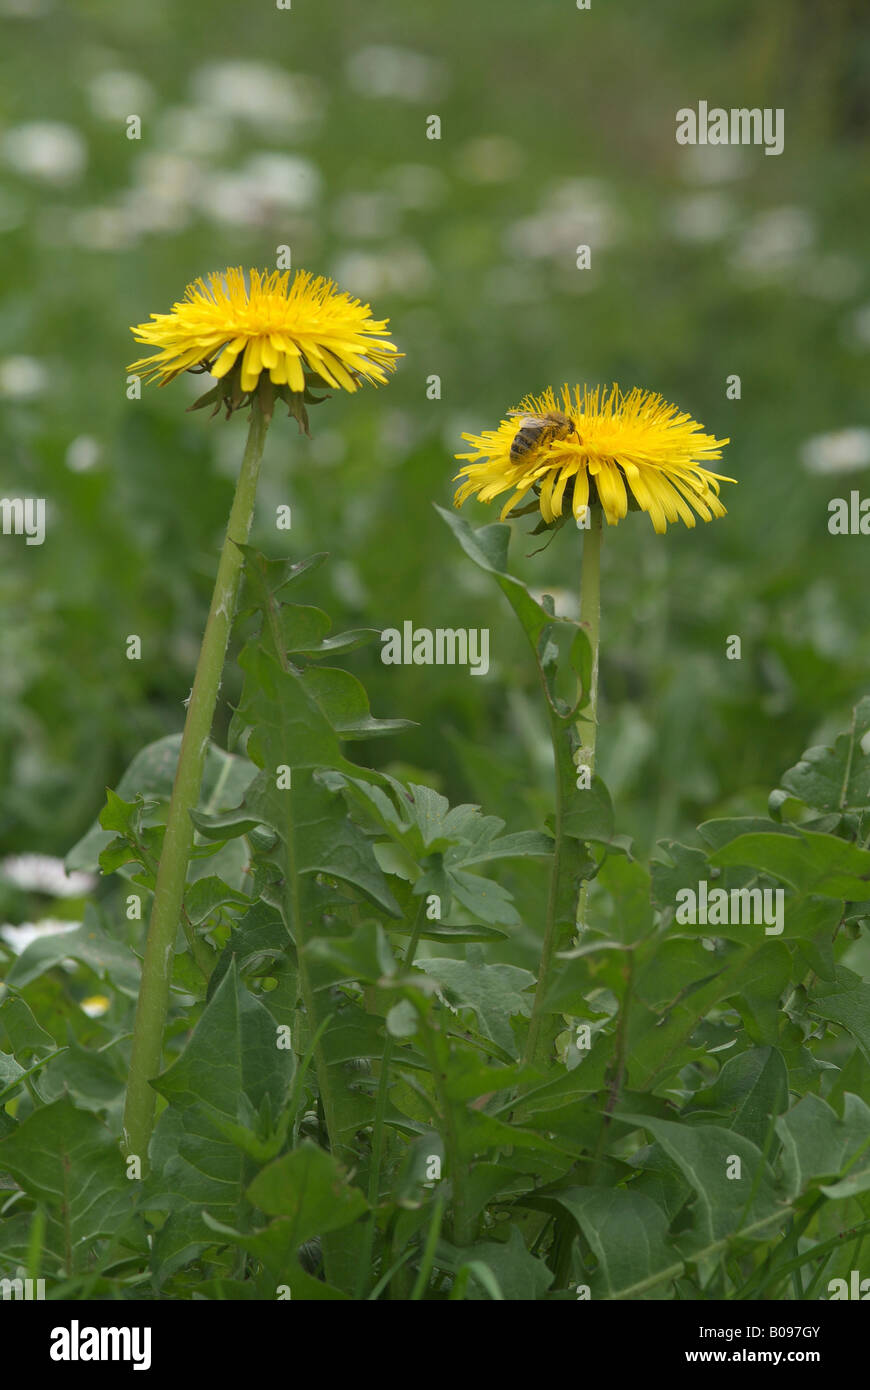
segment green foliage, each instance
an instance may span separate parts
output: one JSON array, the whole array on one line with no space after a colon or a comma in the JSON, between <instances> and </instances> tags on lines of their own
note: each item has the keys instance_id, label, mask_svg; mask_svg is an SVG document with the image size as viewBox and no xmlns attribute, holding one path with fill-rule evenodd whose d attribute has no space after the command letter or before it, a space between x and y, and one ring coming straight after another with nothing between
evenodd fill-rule
<instances>
[{"instance_id":1,"label":"green foliage","mask_svg":"<svg viewBox=\"0 0 870 1390\"><path fill-rule=\"evenodd\" d=\"M132 887L148 904L178 743L166 740L141 752L70 859L81 868L101 864L114 883L75 931L37 939L14 960L0 1005L0 1168L15 1195L0 1226L0 1267L21 1263L39 1234L39 1272L69 1296L500 1300L806 1297L845 1267L870 1224L870 1110L861 1098L870 1074L870 987L867 962L866 701L831 747L810 749L771 797L772 815L705 820L693 844L663 840L649 866L631 855L603 783L575 794L564 822L508 832L503 819L347 759L344 747L406 726L373 717L360 683L328 662L372 634L331 635L327 615L288 596L314 562L288 566L247 549L243 684L231 723L236 752L210 751L177 950L163 1072L152 1081L160 1100L147 1173L131 1172L116 1143L144 919L124 913ZM502 527L477 532L452 522L465 551L492 574L519 614L537 660L556 739L569 747L589 670L584 635L509 574ZM565 930L544 1006L553 1038L544 1066L522 1062L538 975L514 961L514 940L543 923L520 909L514 891L530 882L540 905L554 871L554 832L574 846L572 890L589 881L587 928L574 937L571 892L564 899ZM678 910L684 892L715 888L782 893L781 931L767 932L764 919L692 920ZM108 995L108 1012L50 1032L37 1019L75 1018L76 1001L97 990ZM563 693L580 678L581 699Z\"/></svg>"}]
</instances>

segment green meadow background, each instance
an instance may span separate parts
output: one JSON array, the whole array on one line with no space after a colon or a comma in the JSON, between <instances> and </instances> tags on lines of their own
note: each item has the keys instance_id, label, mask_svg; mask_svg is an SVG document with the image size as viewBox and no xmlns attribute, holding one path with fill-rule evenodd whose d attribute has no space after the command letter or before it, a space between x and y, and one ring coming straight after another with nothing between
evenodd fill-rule
<instances>
[{"instance_id":1,"label":"green meadow background","mask_svg":"<svg viewBox=\"0 0 870 1390\"><path fill-rule=\"evenodd\" d=\"M868 216L870 212L870 39L859 2L629 0L578 11L572 1L295 0L287 12L266 1L0 0L0 495L45 497L49 522L43 547L0 536L0 851L64 854L99 813L105 793L141 746L181 727L246 425L185 412L204 380L193 376L127 401L125 367L137 354L128 326L170 306L194 277L231 265L274 267L277 246L291 246L294 266L329 275L389 319L405 359L388 387L335 397L313 411L310 442L281 413L270 432L253 541L269 554L331 552L299 597L327 608L341 626L489 627L492 667L484 679L460 669L382 666L377 643L348 657L379 715L417 721L401 738L357 746L356 755L505 817L512 829L541 824L550 799L550 746L530 658L505 602L463 556L432 504L449 505L462 430L490 428L524 395L564 381L656 389L730 442L724 455L726 519L659 537L638 514L605 534L599 758L624 830L645 850L712 814L760 812L783 770L846 723L850 707L868 688L868 538L828 535L828 500L870 487ZM703 99L712 105L785 108L785 150L678 147L674 113ZM542 554L521 521L511 543L515 570L575 612L580 540L567 526ZM239 679L229 666L216 736L222 740ZM292 532L275 530L277 504L292 505ZM142 637L142 660L125 659L129 634ZM728 636L742 637L742 660L725 659ZM591 270L574 267L580 243L592 247ZM430 114L442 118L441 141L425 138ZM741 376L741 399L726 399L728 375ZM465 513L477 523L497 517L475 503ZM126 137L130 114L141 116L141 140ZM426 398L430 376L441 377L441 399ZM0 914L18 910L0 889Z\"/></svg>"}]
</instances>

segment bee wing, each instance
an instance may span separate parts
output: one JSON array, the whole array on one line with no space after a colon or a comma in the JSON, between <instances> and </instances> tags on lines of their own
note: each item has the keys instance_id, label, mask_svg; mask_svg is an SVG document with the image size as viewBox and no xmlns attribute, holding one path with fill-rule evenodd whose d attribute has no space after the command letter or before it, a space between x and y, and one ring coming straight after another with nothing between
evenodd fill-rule
<instances>
[{"instance_id":1,"label":"bee wing","mask_svg":"<svg viewBox=\"0 0 870 1390\"><path fill-rule=\"evenodd\" d=\"M541 417L525 411L519 410L509 410L507 413L509 417L515 418L523 424L535 424L540 423Z\"/></svg>"}]
</instances>

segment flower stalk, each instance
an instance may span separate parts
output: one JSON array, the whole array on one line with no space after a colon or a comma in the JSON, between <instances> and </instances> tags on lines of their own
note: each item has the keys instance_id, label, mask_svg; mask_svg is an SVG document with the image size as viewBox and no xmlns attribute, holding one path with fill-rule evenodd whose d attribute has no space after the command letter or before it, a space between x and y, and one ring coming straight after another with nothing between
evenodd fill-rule
<instances>
[{"instance_id":1,"label":"flower stalk","mask_svg":"<svg viewBox=\"0 0 870 1390\"><path fill-rule=\"evenodd\" d=\"M600 626L600 560L603 529L603 509L596 503L590 509L591 528L584 532L581 566L580 621L590 643L592 659L588 703L577 721L578 750L575 756L578 770L582 767L588 768L590 778L594 775L597 727ZM584 879L579 890L576 919L578 932L585 930L585 921L588 881Z\"/></svg>"},{"instance_id":2,"label":"flower stalk","mask_svg":"<svg viewBox=\"0 0 870 1390\"><path fill-rule=\"evenodd\" d=\"M248 541L254 509L259 472L269 419L258 398L253 399L249 430L188 707L154 893L135 1020L123 1129L124 1153L139 1156L144 1172L154 1121L156 1094L150 1083L161 1069L163 1035L168 1009L176 939L180 921L194 833L190 812L198 803L208 745L243 566L242 546Z\"/></svg>"},{"instance_id":3,"label":"flower stalk","mask_svg":"<svg viewBox=\"0 0 870 1390\"><path fill-rule=\"evenodd\" d=\"M536 988L525 1049L525 1062L544 1066L548 1059L551 1039L543 1026L546 1015L545 1002L551 987L554 961L567 920L576 922L580 930L584 924L587 882L583 879L577 895L576 880L576 856L565 833L564 816L572 794L569 778L576 777L584 766L594 773L600 619L600 559L603 513L599 503L590 507L590 528L584 532L581 572L581 623L585 629L593 652L588 703L572 730L551 708L549 713L555 772L554 846L549 889L546 921ZM578 745L572 754L571 743Z\"/></svg>"}]
</instances>

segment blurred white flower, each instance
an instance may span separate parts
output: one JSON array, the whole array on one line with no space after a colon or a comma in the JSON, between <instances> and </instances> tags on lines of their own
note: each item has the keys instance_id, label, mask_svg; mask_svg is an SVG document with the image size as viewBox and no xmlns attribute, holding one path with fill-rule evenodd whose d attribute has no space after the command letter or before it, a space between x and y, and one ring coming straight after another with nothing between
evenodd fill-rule
<instances>
[{"instance_id":1,"label":"blurred white flower","mask_svg":"<svg viewBox=\"0 0 870 1390\"><path fill-rule=\"evenodd\" d=\"M50 374L44 364L37 359L26 356L11 356L0 360L0 398L15 400L29 399L39 395L47 388Z\"/></svg>"},{"instance_id":2,"label":"blurred white flower","mask_svg":"<svg viewBox=\"0 0 870 1390\"><path fill-rule=\"evenodd\" d=\"M123 70L107 69L94 76L86 85L92 111L100 118L109 121L124 121L130 115L144 115L153 106L154 94L151 84L143 77L138 74Z\"/></svg>"},{"instance_id":3,"label":"blurred white flower","mask_svg":"<svg viewBox=\"0 0 870 1390\"><path fill-rule=\"evenodd\" d=\"M251 61L227 61L207 64L196 70L192 80L192 90L196 103L202 107L216 109L267 131L287 137L288 131L295 133L317 121L322 114L325 102L321 83L313 76L287 73L277 66Z\"/></svg>"},{"instance_id":4,"label":"blurred white flower","mask_svg":"<svg viewBox=\"0 0 870 1390\"><path fill-rule=\"evenodd\" d=\"M735 209L732 200L723 192L709 191L681 198L671 206L668 217L670 229L677 240L690 243L700 243L718 240L726 235L734 219Z\"/></svg>"},{"instance_id":5,"label":"blurred white flower","mask_svg":"<svg viewBox=\"0 0 870 1390\"><path fill-rule=\"evenodd\" d=\"M347 61L347 74L350 85L361 94L370 97L389 97L412 101L440 96L446 89L447 83L446 69L440 61L406 48L383 45L370 45L357 52Z\"/></svg>"},{"instance_id":6,"label":"blurred white flower","mask_svg":"<svg viewBox=\"0 0 870 1390\"><path fill-rule=\"evenodd\" d=\"M585 244L599 249L616 238L616 216L608 195L600 181L592 179L572 179L557 184L546 194L539 211L510 225L505 232L505 246L514 255L536 259L552 258L562 260L575 255L577 245Z\"/></svg>"},{"instance_id":7,"label":"blurred white flower","mask_svg":"<svg viewBox=\"0 0 870 1390\"><path fill-rule=\"evenodd\" d=\"M472 415L458 412L446 416L443 422L441 437L452 458L458 447L457 441L461 441L464 434L473 433L479 429L480 423L479 419Z\"/></svg>"},{"instance_id":8,"label":"blurred white flower","mask_svg":"<svg viewBox=\"0 0 870 1390\"><path fill-rule=\"evenodd\" d=\"M34 941L42 937L66 934L76 930L83 924L79 922L71 922L61 919L44 919L38 923L23 923L19 925L5 924L0 927L0 935L12 948L15 953L19 955ZM74 962L64 962L64 965L70 965L75 969Z\"/></svg>"},{"instance_id":9,"label":"blurred white flower","mask_svg":"<svg viewBox=\"0 0 870 1390\"><path fill-rule=\"evenodd\" d=\"M870 427L854 427L812 437L803 444L800 451L801 462L808 472L816 474L831 474L856 472L870 465Z\"/></svg>"},{"instance_id":10,"label":"blurred white flower","mask_svg":"<svg viewBox=\"0 0 870 1390\"><path fill-rule=\"evenodd\" d=\"M732 256L732 263L736 269L758 275L773 275L790 269L802 261L815 239L811 216L801 207L785 206L760 213L746 226Z\"/></svg>"},{"instance_id":11,"label":"blurred white flower","mask_svg":"<svg viewBox=\"0 0 870 1390\"><path fill-rule=\"evenodd\" d=\"M204 214L219 222L241 225L257 225L270 219L277 212L302 212L313 206L319 199L321 182L319 171L307 160L298 156L264 153L252 156L239 172L219 171L204 178L197 201Z\"/></svg>"},{"instance_id":12,"label":"blurred white flower","mask_svg":"<svg viewBox=\"0 0 870 1390\"><path fill-rule=\"evenodd\" d=\"M351 561L343 560L331 565L331 573L333 588L336 595L345 606L351 609L364 610L369 602L369 594L357 566Z\"/></svg>"},{"instance_id":13,"label":"blurred white flower","mask_svg":"<svg viewBox=\"0 0 870 1390\"><path fill-rule=\"evenodd\" d=\"M66 466L70 471L78 473L90 471L99 462L102 452L101 445L94 437L87 435L79 435L71 442L66 451L65 460Z\"/></svg>"},{"instance_id":14,"label":"blurred white flower","mask_svg":"<svg viewBox=\"0 0 870 1390\"><path fill-rule=\"evenodd\" d=\"M0 0L0 15L9 17L26 19L43 17L52 10L52 0Z\"/></svg>"},{"instance_id":15,"label":"blurred white flower","mask_svg":"<svg viewBox=\"0 0 870 1390\"><path fill-rule=\"evenodd\" d=\"M181 156L214 156L222 154L229 144L232 130L230 115L212 108L200 106L174 106L162 112L156 122L156 138L162 148Z\"/></svg>"},{"instance_id":16,"label":"blurred white flower","mask_svg":"<svg viewBox=\"0 0 870 1390\"><path fill-rule=\"evenodd\" d=\"M539 604L547 594L553 598L555 612L559 617L574 620L579 620L580 614L580 604L579 595L572 590L556 587L551 585L541 589L531 588L530 592Z\"/></svg>"},{"instance_id":17,"label":"blurred white flower","mask_svg":"<svg viewBox=\"0 0 870 1390\"><path fill-rule=\"evenodd\" d=\"M38 892L60 898L81 896L92 891L96 884L96 879L90 874L74 871L67 875L62 859L38 853L22 853L4 858L0 863L0 875L23 890Z\"/></svg>"},{"instance_id":18,"label":"blurred white flower","mask_svg":"<svg viewBox=\"0 0 870 1390\"><path fill-rule=\"evenodd\" d=\"M432 266L422 249L416 243L405 241L389 244L378 252L348 251L339 257L332 272L333 278L349 292L364 299L375 298L379 295L393 293L413 296L427 292L433 280Z\"/></svg>"},{"instance_id":19,"label":"blurred white flower","mask_svg":"<svg viewBox=\"0 0 870 1390\"><path fill-rule=\"evenodd\" d=\"M334 208L332 220L336 230L347 237L363 239L380 238L393 234L397 230L398 218L395 202L384 193L370 192L352 192L341 197Z\"/></svg>"},{"instance_id":20,"label":"blurred white flower","mask_svg":"<svg viewBox=\"0 0 870 1390\"><path fill-rule=\"evenodd\" d=\"M721 146L703 145L685 147L680 152L680 169L687 181L697 183L718 183L731 181L738 178L747 172L748 163L744 149L734 145Z\"/></svg>"},{"instance_id":21,"label":"blurred white flower","mask_svg":"<svg viewBox=\"0 0 870 1390\"><path fill-rule=\"evenodd\" d=\"M386 187L400 205L408 210L427 210L442 202L448 189L448 181L440 170L427 165L417 164L403 164L392 166L385 171L383 180Z\"/></svg>"},{"instance_id":22,"label":"blurred white flower","mask_svg":"<svg viewBox=\"0 0 870 1390\"><path fill-rule=\"evenodd\" d=\"M870 303L857 308L852 315L848 325L847 337L862 348L870 345Z\"/></svg>"},{"instance_id":23,"label":"blurred white flower","mask_svg":"<svg viewBox=\"0 0 870 1390\"><path fill-rule=\"evenodd\" d=\"M517 176L525 161L525 153L519 144L508 138L500 135L478 136L460 148L457 158L457 166L461 175L469 181L486 184L503 182Z\"/></svg>"},{"instance_id":24,"label":"blurred white flower","mask_svg":"<svg viewBox=\"0 0 870 1390\"><path fill-rule=\"evenodd\" d=\"M123 207L95 206L75 211L67 222L67 234L74 244L88 250L97 251L112 251L127 248L135 244L142 229Z\"/></svg>"},{"instance_id":25,"label":"blurred white flower","mask_svg":"<svg viewBox=\"0 0 870 1390\"><path fill-rule=\"evenodd\" d=\"M812 258L805 267L801 281L801 288L806 292L822 300L833 301L849 298L859 287L863 279L863 269L860 263L851 257L841 253L832 253Z\"/></svg>"},{"instance_id":26,"label":"blurred white flower","mask_svg":"<svg viewBox=\"0 0 870 1390\"><path fill-rule=\"evenodd\" d=\"M2 136L2 153L6 163L20 174L54 184L69 184L80 177L87 163L87 147L81 134L72 126L58 122L29 122L9 129Z\"/></svg>"},{"instance_id":27,"label":"blurred white flower","mask_svg":"<svg viewBox=\"0 0 870 1390\"><path fill-rule=\"evenodd\" d=\"M138 156L133 163L133 184L122 196L122 210L129 222L142 232L170 232L183 229L192 220L192 209L200 192L204 176L200 165L195 159L177 154L147 151Z\"/></svg>"}]
</instances>

